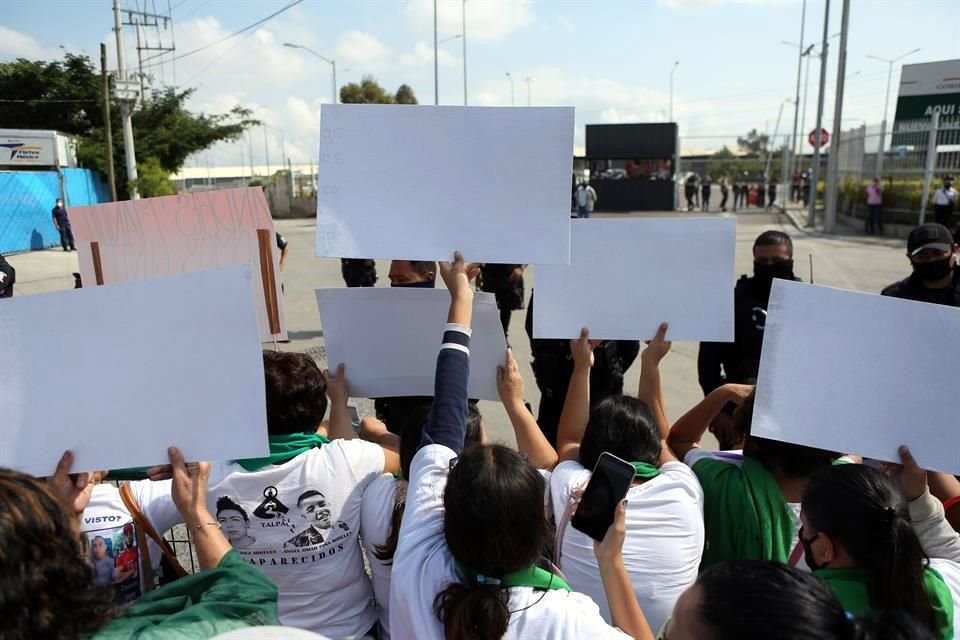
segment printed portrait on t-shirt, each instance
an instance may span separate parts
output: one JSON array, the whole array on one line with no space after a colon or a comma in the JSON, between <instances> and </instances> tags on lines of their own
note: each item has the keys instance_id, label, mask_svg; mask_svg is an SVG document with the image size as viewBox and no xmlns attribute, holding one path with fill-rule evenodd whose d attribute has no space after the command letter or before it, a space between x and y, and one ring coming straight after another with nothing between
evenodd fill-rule
<instances>
[{"instance_id":1,"label":"printed portrait on t-shirt","mask_svg":"<svg viewBox=\"0 0 960 640\"><path fill-rule=\"evenodd\" d=\"M223 533L234 548L239 549L245 549L256 543L256 539L249 534L249 518L246 511L236 502L227 496L218 498L216 505L216 517Z\"/></svg>"},{"instance_id":2,"label":"printed portrait on t-shirt","mask_svg":"<svg viewBox=\"0 0 960 640\"><path fill-rule=\"evenodd\" d=\"M98 586L113 586L115 590L115 602L119 605L127 605L141 596L139 552L134 522L127 522L123 526L86 532L90 549L90 561L94 574L94 584Z\"/></svg>"},{"instance_id":3,"label":"printed portrait on t-shirt","mask_svg":"<svg viewBox=\"0 0 960 640\"><path fill-rule=\"evenodd\" d=\"M315 490L309 490L298 496L297 505L302 519L306 521L306 528L285 543L286 546L305 547L322 544L327 536L327 532L332 528L331 517L331 511L323 494Z\"/></svg>"}]
</instances>

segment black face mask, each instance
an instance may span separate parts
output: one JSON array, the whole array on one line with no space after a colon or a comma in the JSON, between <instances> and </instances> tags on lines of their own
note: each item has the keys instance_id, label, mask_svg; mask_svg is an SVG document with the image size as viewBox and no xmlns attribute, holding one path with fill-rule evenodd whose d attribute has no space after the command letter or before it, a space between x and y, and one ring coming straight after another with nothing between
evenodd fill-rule
<instances>
[{"instance_id":1,"label":"black face mask","mask_svg":"<svg viewBox=\"0 0 960 640\"><path fill-rule=\"evenodd\" d=\"M793 272L794 260L790 259L788 260L780 261L773 264L765 264L754 262L754 275L757 280L769 284L775 278L792 280L794 276Z\"/></svg>"},{"instance_id":2,"label":"black face mask","mask_svg":"<svg viewBox=\"0 0 960 640\"><path fill-rule=\"evenodd\" d=\"M815 560L813 555L812 544L820 535L819 533L809 538L804 538L804 530L802 526L798 534L798 538L803 548L804 554L804 561L811 571L815 571L826 568L829 563L818 564Z\"/></svg>"},{"instance_id":3,"label":"black face mask","mask_svg":"<svg viewBox=\"0 0 960 640\"><path fill-rule=\"evenodd\" d=\"M951 258L944 259L925 263L913 263L913 268L914 272L920 280L929 282L939 280L944 278L951 273L952 269Z\"/></svg>"},{"instance_id":4,"label":"black face mask","mask_svg":"<svg viewBox=\"0 0 960 640\"><path fill-rule=\"evenodd\" d=\"M391 284L391 287L398 288L435 288L435 280L426 280L418 282L410 283L401 283Z\"/></svg>"}]
</instances>

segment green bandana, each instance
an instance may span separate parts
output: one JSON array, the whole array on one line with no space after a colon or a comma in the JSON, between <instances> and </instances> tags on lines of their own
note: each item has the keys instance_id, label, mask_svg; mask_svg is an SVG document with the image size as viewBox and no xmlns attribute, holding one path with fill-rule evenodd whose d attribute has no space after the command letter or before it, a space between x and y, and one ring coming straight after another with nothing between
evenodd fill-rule
<instances>
[{"instance_id":1,"label":"green bandana","mask_svg":"<svg viewBox=\"0 0 960 640\"><path fill-rule=\"evenodd\" d=\"M869 615L872 611L868 591L865 570L856 568L838 569L827 568L814 571L814 575L823 580L833 591L846 611L858 617ZM937 636L943 640L953 640L953 630L954 608L952 594L942 577L934 570L928 567L923 574L923 585L935 614L935 622L938 631Z\"/></svg>"},{"instance_id":2,"label":"green bandana","mask_svg":"<svg viewBox=\"0 0 960 640\"><path fill-rule=\"evenodd\" d=\"M632 462L631 464L635 469L635 478L644 480L648 480L656 477L660 475L660 472L658 468L648 463L640 462Z\"/></svg>"},{"instance_id":3,"label":"green bandana","mask_svg":"<svg viewBox=\"0 0 960 640\"><path fill-rule=\"evenodd\" d=\"M775 479L758 461L745 456L740 466L719 460L703 459L696 462L693 468L704 490L706 544L701 566L705 568L723 560L771 560L785 564L796 541L794 517Z\"/></svg>"},{"instance_id":4,"label":"green bandana","mask_svg":"<svg viewBox=\"0 0 960 640\"><path fill-rule=\"evenodd\" d=\"M535 566L520 570L506 575L498 579L484 576L455 561L456 566L462 575L474 579L479 583L496 584L503 587L529 587L540 590L559 590L572 591L569 585L561 578L555 574Z\"/></svg>"},{"instance_id":5,"label":"green bandana","mask_svg":"<svg viewBox=\"0 0 960 640\"><path fill-rule=\"evenodd\" d=\"M316 433L299 433L295 434L275 435L269 436L270 455L263 458L242 459L234 461L248 471L253 472L269 465L276 465L281 464L305 452L329 443L329 439Z\"/></svg>"}]
</instances>

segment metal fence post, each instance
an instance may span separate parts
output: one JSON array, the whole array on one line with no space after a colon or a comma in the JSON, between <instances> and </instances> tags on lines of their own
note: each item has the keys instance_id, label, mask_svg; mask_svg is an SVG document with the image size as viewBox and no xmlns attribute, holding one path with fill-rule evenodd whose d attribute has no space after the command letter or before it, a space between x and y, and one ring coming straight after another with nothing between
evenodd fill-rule
<instances>
[{"instance_id":1,"label":"metal fence post","mask_svg":"<svg viewBox=\"0 0 960 640\"><path fill-rule=\"evenodd\" d=\"M931 183L936 163L937 149L937 134L940 114L939 111L934 111L930 126L925 167L919 219L919 224L924 224L926 211L926 207L929 196Z\"/></svg>"}]
</instances>

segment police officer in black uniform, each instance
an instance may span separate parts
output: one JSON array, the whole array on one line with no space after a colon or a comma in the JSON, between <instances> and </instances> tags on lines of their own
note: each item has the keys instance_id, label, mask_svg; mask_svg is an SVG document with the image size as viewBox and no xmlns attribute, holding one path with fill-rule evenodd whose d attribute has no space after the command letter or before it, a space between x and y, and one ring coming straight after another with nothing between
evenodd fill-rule
<instances>
[{"instance_id":1,"label":"police officer in black uniform","mask_svg":"<svg viewBox=\"0 0 960 640\"><path fill-rule=\"evenodd\" d=\"M574 366L568 340L556 339L533 339L533 297L532 293L525 321L525 329L531 343L532 367L536 383L541 393L537 422L540 428L552 446L556 446L559 422ZM623 380L626 372L636 359L640 349L640 341L616 340L603 342L594 349L594 363L590 375L590 398L591 408L606 398L623 393Z\"/></svg>"},{"instance_id":2,"label":"police officer in black uniform","mask_svg":"<svg viewBox=\"0 0 960 640\"><path fill-rule=\"evenodd\" d=\"M341 258L341 273L347 287L374 287L377 280L376 265L375 260L369 259L349 259Z\"/></svg>"},{"instance_id":3,"label":"police officer in black uniform","mask_svg":"<svg viewBox=\"0 0 960 640\"><path fill-rule=\"evenodd\" d=\"M698 373L699 381L705 395L725 383L754 384L757 378L768 302L773 279L799 280L793 275L793 242L787 234L779 231L766 231L757 238L753 247L754 261L754 277L743 275L736 284L734 295L735 329L734 343L701 342L698 360Z\"/></svg>"},{"instance_id":4,"label":"police officer in black uniform","mask_svg":"<svg viewBox=\"0 0 960 640\"><path fill-rule=\"evenodd\" d=\"M907 245L907 256L914 272L908 277L887 287L882 291L882 295L956 307L960 307L960 269L957 265L958 246L949 230L941 224L929 223L914 228L909 235Z\"/></svg>"},{"instance_id":5,"label":"police officer in black uniform","mask_svg":"<svg viewBox=\"0 0 960 640\"><path fill-rule=\"evenodd\" d=\"M13 297L14 286L16 275L14 267L0 253L0 299Z\"/></svg>"},{"instance_id":6,"label":"police officer in black uniform","mask_svg":"<svg viewBox=\"0 0 960 640\"><path fill-rule=\"evenodd\" d=\"M491 293L495 295L505 336L508 336L508 330L512 311L523 309L524 305L524 286L523 273L527 266L523 264L502 264L489 263L482 265L478 284L481 291Z\"/></svg>"}]
</instances>

